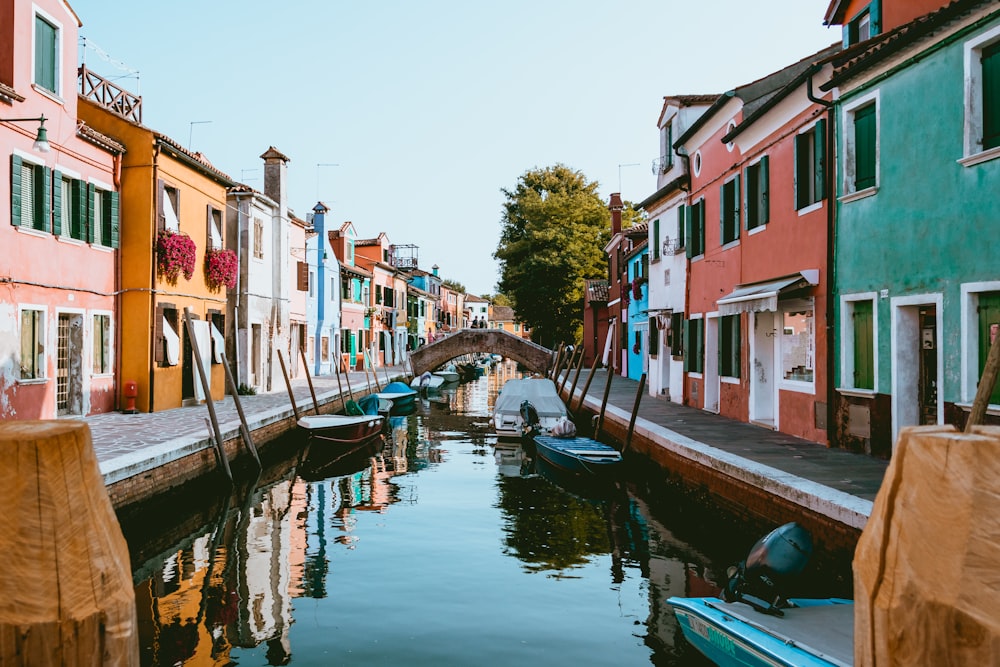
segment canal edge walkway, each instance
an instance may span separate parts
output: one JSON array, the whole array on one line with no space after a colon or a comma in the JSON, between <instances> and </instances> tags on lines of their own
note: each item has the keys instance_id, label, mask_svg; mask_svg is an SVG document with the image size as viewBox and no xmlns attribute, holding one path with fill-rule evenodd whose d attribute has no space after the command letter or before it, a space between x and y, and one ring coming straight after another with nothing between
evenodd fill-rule
<instances>
[{"instance_id":1,"label":"canal edge walkway","mask_svg":"<svg viewBox=\"0 0 1000 667\"><path fill-rule=\"evenodd\" d=\"M676 456L738 481L860 532L865 527L889 462L824 445L695 408L678 404L644 392L635 421L634 437L649 440ZM614 423L621 432L627 432L639 382L616 374L612 379L604 420ZM590 372L584 368L577 380L573 396L569 396L576 373L562 374L557 382L571 407L576 408ZM592 413L600 412L607 375L605 370L598 370L582 404Z\"/></svg>"}]
</instances>

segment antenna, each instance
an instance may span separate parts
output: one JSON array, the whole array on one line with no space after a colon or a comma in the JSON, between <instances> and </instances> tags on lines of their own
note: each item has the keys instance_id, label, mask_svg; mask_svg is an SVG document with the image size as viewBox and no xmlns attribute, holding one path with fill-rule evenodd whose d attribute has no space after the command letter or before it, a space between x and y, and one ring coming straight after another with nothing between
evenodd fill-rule
<instances>
[{"instance_id":1,"label":"antenna","mask_svg":"<svg viewBox=\"0 0 1000 667\"><path fill-rule=\"evenodd\" d=\"M191 121L189 125L189 140L187 148L190 152L192 144L193 128L194 124L205 124L214 122L209 120L204 120L202 121Z\"/></svg>"},{"instance_id":2,"label":"antenna","mask_svg":"<svg viewBox=\"0 0 1000 667\"><path fill-rule=\"evenodd\" d=\"M621 194L622 185L621 178L621 171L622 167L639 166L639 163L630 163L626 164L618 164L618 193Z\"/></svg>"}]
</instances>

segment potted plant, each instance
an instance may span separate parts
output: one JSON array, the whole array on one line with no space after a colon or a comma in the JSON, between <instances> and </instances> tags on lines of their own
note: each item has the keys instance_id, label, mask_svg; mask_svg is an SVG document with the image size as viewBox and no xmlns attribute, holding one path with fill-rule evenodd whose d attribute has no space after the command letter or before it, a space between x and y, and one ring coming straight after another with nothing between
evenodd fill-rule
<instances>
[{"instance_id":1,"label":"potted plant","mask_svg":"<svg viewBox=\"0 0 1000 667\"><path fill-rule=\"evenodd\" d=\"M238 272L238 257L234 251L227 249L210 249L206 251L204 268L206 281L211 290L217 290L224 286L230 289L236 288Z\"/></svg>"},{"instance_id":2,"label":"potted plant","mask_svg":"<svg viewBox=\"0 0 1000 667\"><path fill-rule=\"evenodd\" d=\"M168 230L162 230L157 234L156 249L157 273L162 276L171 284L175 284L179 275L183 274L188 281L193 277L196 261L196 247L194 241L186 235Z\"/></svg>"}]
</instances>

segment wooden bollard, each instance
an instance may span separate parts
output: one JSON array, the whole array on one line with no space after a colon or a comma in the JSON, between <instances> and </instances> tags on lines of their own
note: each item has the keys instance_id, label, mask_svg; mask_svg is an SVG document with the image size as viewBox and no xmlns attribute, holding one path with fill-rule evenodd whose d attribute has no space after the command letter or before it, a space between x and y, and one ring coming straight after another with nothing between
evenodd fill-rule
<instances>
[{"instance_id":1,"label":"wooden bollard","mask_svg":"<svg viewBox=\"0 0 1000 667\"><path fill-rule=\"evenodd\" d=\"M600 362L600 357L595 357L595 359L582 391L580 399L577 405L576 413L577 413L581 410L591 384L598 365Z\"/></svg>"},{"instance_id":2,"label":"wooden bollard","mask_svg":"<svg viewBox=\"0 0 1000 667\"><path fill-rule=\"evenodd\" d=\"M607 368L607 379L599 414L594 430L594 439L599 439L600 431L603 426L606 408L615 371L614 365L612 365Z\"/></svg>"},{"instance_id":3,"label":"wooden bollard","mask_svg":"<svg viewBox=\"0 0 1000 667\"><path fill-rule=\"evenodd\" d=\"M78 420L22 421L0 422L0 450L3 454L0 470L0 499L3 509L0 525L0 553L4 554L0 577L0 664L39 667L73 667L85 665L136 666L140 665L137 615L128 548L106 489L93 448L89 426Z\"/></svg>"},{"instance_id":4,"label":"wooden bollard","mask_svg":"<svg viewBox=\"0 0 1000 667\"><path fill-rule=\"evenodd\" d=\"M646 373L643 373L640 378L636 396L625 441L623 447L623 451L627 450L631 443L631 439L633 434L641 399L645 389Z\"/></svg>"}]
</instances>

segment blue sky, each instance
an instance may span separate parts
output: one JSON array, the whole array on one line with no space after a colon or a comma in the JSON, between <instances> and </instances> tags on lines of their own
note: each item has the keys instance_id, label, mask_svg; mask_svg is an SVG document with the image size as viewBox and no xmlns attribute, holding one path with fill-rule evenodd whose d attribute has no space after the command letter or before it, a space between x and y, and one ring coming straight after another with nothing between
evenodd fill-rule
<instances>
[{"instance_id":1,"label":"blue sky","mask_svg":"<svg viewBox=\"0 0 1000 667\"><path fill-rule=\"evenodd\" d=\"M261 154L272 145L289 157L289 206L303 219L318 199L329 205L334 222L352 221L364 239L385 231L392 243L418 245L421 268L440 265L440 273L477 294L493 293L499 276L492 255L499 238L503 188L513 188L524 171L563 163L597 182L603 200L619 189L626 200L640 201L656 190L650 162L659 155L656 122L665 95L719 93L776 71L840 39L840 30L821 24L829 0L617 0L507 0L495 3L456 0L343 2L339 0L114 2L103 0L69 0L83 23L80 33L91 46L83 52L89 68L143 97L143 124L206 156L216 167L252 187L263 189Z\"/></svg>"}]
</instances>

